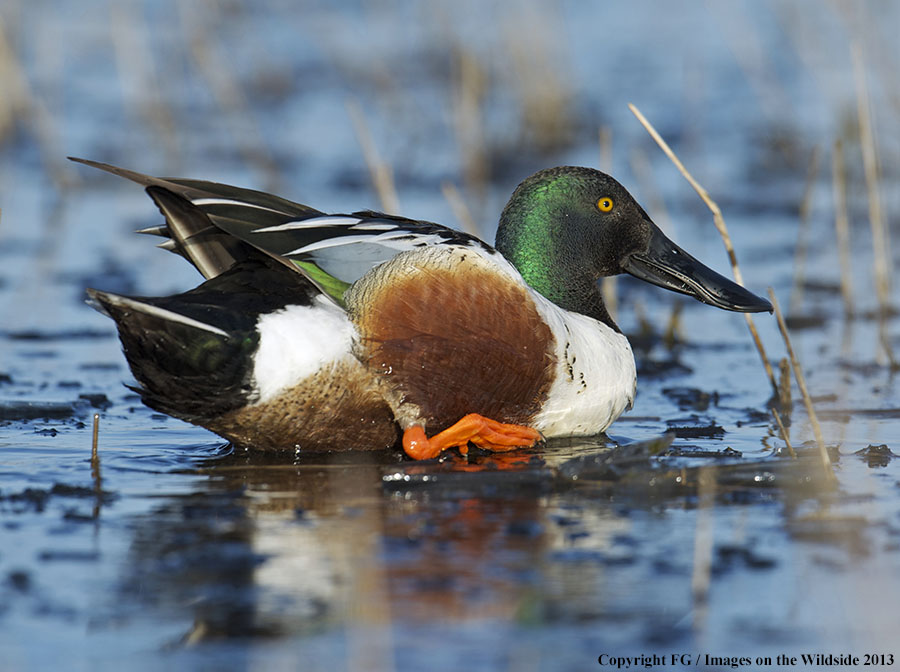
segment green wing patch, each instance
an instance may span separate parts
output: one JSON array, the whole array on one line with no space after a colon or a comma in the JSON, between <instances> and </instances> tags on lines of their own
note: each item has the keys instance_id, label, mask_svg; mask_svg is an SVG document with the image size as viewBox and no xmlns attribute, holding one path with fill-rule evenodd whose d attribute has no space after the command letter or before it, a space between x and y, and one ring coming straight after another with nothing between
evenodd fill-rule
<instances>
[{"instance_id":1,"label":"green wing patch","mask_svg":"<svg viewBox=\"0 0 900 672\"><path fill-rule=\"evenodd\" d=\"M350 283L345 282L331 275L322 269L313 262L291 259L292 262L299 267L302 272L323 292L338 303L341 307L345 307L344 294L350 286Z\"/></svg>"}]
</instances>

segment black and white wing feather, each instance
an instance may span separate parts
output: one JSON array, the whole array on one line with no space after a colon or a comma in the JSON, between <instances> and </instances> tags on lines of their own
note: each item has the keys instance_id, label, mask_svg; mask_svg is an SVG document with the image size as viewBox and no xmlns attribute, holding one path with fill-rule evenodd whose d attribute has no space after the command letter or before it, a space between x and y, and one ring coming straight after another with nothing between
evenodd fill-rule
<instances>
[{"instance_id":1,"label":"black and white wing feather","mask_svg":"<svg viewBox=\"0 0 900 672\"><path fill-rule=\"evenodd\" d=\"M262 192L211 182L178 178L157 178L107 164L75 158L73 160L126 178L143 185L166 217L166 226L147 229L142 231L169 238L160 246L186 257L207 278L216 277L243 260L256 259L262 253L303 274L327 295L341 305L344 290L373 268L405 251L428 245L458 245L491 248L474 236L431 222L408 219L367 210L348 214L326 214L313 208Z\"/></svg>"}]
</instances>

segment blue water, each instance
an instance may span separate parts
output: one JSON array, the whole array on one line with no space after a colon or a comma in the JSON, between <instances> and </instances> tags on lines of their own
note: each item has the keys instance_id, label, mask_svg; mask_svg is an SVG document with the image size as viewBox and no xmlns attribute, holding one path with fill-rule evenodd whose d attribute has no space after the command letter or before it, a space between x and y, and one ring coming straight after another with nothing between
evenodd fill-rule
<instances>
[{"instance_id":1,"label":"blue water","mask_svg":"<svg viewBox=\"0 0 900 672\"><path fill-rule=\"evenodd\" d=\"M288 3L9 2L0 11L14 72L28 82L25 98L5 79L0 126L0 670L207 669L593 669L599 655L682 654L754 657L803 652L899 654L895 616L900 590L900 461L871 462L853 453L881 443L900 455L900 396L877 329L868 202L858 135L850 43L859 40L875 124L885 218L895 232L899 204L895 5L866 1L846 10L811 1L741 3ZM332 212L378 206L347 103L359 105L382 160L392 168L403 214L457 225L440 187L446 180L458 186L483 236L491 240L498 212L517 182L542 166L599 163L598 127L611 131L613 172L684 249L725 273L728 263L708 211L627 110L637 104L723 209L748 287L761 294L771 285L789 316L821 318L791 333L836 463L836 486L824 482L806 412L795 387L789 434L802 459L792 463L768 411L769 387L742 316L721 312L628 279L619 281L619 324L634 340L641 378L635 408L609 429L610 440L552 443L523 466L484 456L422 466L386 454L267 460L227 448L216 435L148 410L125 385L132 382L110 322L83 304L85 287L153 295L185 291L200 280L188 265L131 232L160 220L140 188L64 161L67 154L109 161L149 173L196 177L267 189ZM833 221L831 144L843 138L848 173L853 293L862 318L844 320ZM656 440L670 428L712 426L722 431L671 443L682 456L658 456L653 446L597 468L614 445ZM802 297L792 303L800 206L812 151L823 150L812 192ZM773 317L755 317L771 361L786 355ZM680 302L679 344L668 348L659 337ZM93 414L99 413L99 471L90 460ZM883 328L891 348L900 349L896 317Z\"/></svg>"}]
</instances>

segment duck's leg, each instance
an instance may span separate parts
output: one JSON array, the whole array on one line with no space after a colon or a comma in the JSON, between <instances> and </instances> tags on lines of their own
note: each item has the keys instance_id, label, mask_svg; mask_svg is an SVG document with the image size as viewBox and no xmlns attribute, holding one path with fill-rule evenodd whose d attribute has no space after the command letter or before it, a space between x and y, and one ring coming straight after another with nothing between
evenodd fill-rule
<instances>
[{"instance_id":1,"label":"duck's leg","mask_svg":"<svg viewBox=\"0 0 900 672\"><path fill-rule=\"evenodd\" d=\"M427 459L437 457L443 450L457 446L464 455L467 451L467 444L471 442L480 447L494 451L507 451L522 447L532 446L543 437L538 431L522 425L506 424L475 414L468 414L452 426L429 439L421 425L412 425L405 430L403 437L404 452L414 459Z\"/></svg>"}]
</instances>

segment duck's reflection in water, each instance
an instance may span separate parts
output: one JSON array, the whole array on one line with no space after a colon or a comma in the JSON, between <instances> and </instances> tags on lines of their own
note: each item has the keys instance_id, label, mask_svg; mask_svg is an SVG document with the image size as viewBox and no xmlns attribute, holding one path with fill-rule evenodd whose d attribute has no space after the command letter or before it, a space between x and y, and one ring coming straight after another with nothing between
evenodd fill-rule
<instances>
[{"instance_id":1,"label":"duck's reflection in water","mask_svg":"<svg viewBox=\"0 0 900 672\"><path fill-rule=\"evenodd\" d=\"M554 611L553 605L589 601L591 614L602 610L603 593L599 588L605 566L599 562L562 563L572 571L562 569L556 555L578 549L607 547L610 538L624 533L629 523L602 502L572 508L555 492L544 461L533 457L488 456L471 463L409 464L383 453L308 457L290 464L231 456L204 467L209 476L204 489L186 496L174 496L138 524L123 587L123 601L159 611L161 617L185 619L185 642L240 637L281 637L343 629L359 633L388 632L399 624L410 626L480 621L489 624L525 622ZM378 642L358 642L360 652L389 646L388 639L375 637Z\"/></svg>"}]
</instances>

